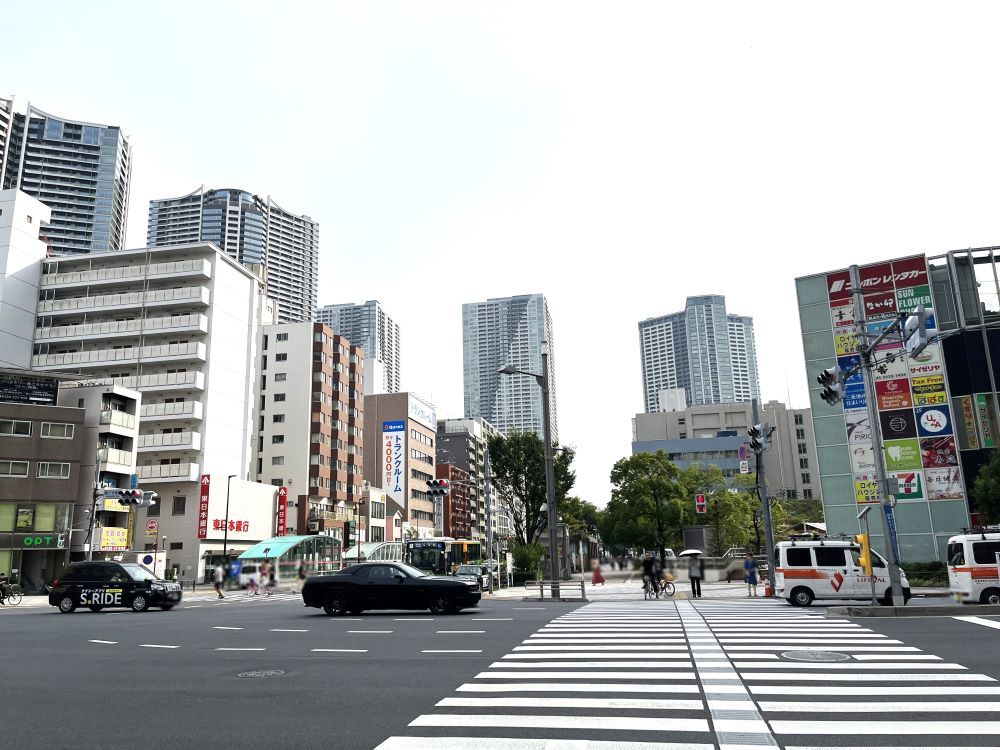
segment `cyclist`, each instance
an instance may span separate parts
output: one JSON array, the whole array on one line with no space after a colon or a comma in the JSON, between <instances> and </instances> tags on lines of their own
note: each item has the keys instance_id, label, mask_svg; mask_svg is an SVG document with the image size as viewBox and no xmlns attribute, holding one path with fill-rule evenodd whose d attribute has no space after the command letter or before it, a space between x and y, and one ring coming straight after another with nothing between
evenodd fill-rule
<instances>
[{"instance_id":1,"label":"cyclist","mask_svg":"<svg viewBox=\"0 0 1000 750\"><path fill-rule=\"evenodd\" d=\"M6 605L6 599L10 592L10 588L8 579L5 573L0 572L0 605Z\"/></svg>"},{"instance_id":2,"label":"cyclist","mask_svg":"<svg viewBox=\"0 0 1000 750\"><path fill-rule=\"evenodd\" d=\"M648 586L652 592L658 596L658 578L655 574L657 566L657 562L652 555L648 554L642 559L643 581L643 585L644 589Z\"/></svg>"}]
</instances>

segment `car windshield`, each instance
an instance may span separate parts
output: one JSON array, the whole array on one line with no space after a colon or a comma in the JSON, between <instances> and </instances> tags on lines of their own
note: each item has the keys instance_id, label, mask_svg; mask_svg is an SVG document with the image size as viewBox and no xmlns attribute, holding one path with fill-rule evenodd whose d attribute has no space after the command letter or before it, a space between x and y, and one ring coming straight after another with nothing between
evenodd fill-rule
<instances>
[{"instance_id":1,"label":"car windshield","mask_svg":"<svg viewBox=\"0 0 1000 750\"><path fill-rule=\"evenodd\" d=\"M479 569L475 566L467 565L463 565L458 567L457 572L459 574L464 574L479 575Z\"/></svg>"},{"instance_id":2,"label":"car windshield","mask_svg":"<svg viewBox=\"0 0 1000 750\"><path fill-rule=\"evenodd\" d=\"M393 564L410 577L416 578L427 577L427 573L407 564L398 562Z\"/></svg>"},{"instance_id":3,"label":"car windshield","mask_svg":"<svg viewBox=\"0 0 1000 750\"><path fill-rule=\"evenodd\" d=\"M153 581L157 580L156 576L147 569L137 564L123 564L122 566L134 581Z\"/></svg>"}]
</instances>

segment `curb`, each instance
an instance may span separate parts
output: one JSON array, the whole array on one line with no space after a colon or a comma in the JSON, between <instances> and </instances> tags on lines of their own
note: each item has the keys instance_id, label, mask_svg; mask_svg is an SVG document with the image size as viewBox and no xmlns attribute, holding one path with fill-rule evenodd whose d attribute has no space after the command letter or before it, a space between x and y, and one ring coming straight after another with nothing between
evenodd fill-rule
<instances>
[{"instance_id":1,"label":"curb","mask_svg":"<svg viewBox=\"0 0 1000 750\"><path fill-rule=\"evenodd\" d=\"M949 616L973 614L978 615L1000 615L1000 605L985 605L972 604L964 605L922 606L896 607L885 606L879 607L861 606L831 607L826 610L827 616L871 617L878 618L896 617Z\"/></svg>"}]
</instances>

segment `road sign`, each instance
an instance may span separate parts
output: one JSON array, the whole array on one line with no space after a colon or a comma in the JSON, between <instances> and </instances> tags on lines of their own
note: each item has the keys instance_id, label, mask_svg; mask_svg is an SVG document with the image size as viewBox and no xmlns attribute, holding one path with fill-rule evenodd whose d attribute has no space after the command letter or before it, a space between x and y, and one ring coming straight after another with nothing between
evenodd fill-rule
<instances>
[{"instance_id":1,"label":"road sign","mask_svg":"<svg viewBox=\"0 0 1000 750\"><path fill-rule=\"evenodd\" d=\"M242 562L238 558L230 561L229 565L230 567L230 576L233 578L238 578L240 574L242 566Z\"/></svg>"},{"instance_id":2,"label":"road sign","mask_svg":"<svg viewBox=\"0 0 1000 750\"><path fill-rule=\"evenodd\" d=\"M749 474L749 464L748 460L740 460L740 474Z\"/></svg>"},{"instance_id":3,"label":"road sign","mask_svg":"<svg viewBox=\"0 0 1000 750\"><path fill-rule=\"evenodd\" d=\"M138 488L139 484L138 479L138 474L132 474L130 480L130 489L134 489Z\"/></svg>"},{"instance_id":4,"label":"road sign","mask_svg":"<svg viewBox=\"0 0 1000 750\"><path fill-rule=\"evenodd\" d=\"M747 445L744 443L739 445L738 451L738 455L741 462L745 462L748 458L748 452Z\"/></svg>"},{"instance_id":5,"label":"road sign","mask_svg":"<svg viewBox=\"0 0 1000 750\"><path fill-rule=\"evenodd\" d=\"M155 539L158 535L158 519L148 519L146 523L146 538Z\"/></svg>"}]
</instances>

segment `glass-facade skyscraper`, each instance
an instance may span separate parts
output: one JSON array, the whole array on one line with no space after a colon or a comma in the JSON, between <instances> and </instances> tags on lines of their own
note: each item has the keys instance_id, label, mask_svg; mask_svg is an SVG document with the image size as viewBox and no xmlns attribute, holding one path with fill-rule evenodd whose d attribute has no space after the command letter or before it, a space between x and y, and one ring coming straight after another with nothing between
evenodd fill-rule
<instances>
[{"instance_id":1,"label":"glass-facade skyscraper","mask_svg":"<svg viewBox=\"0 0 1000 750\"><path fill-rule=\"evenodd\" d=\"M530 294L462 304L464 385L464 411L467 418L482 417L504 433L514 430L528 431L543 435L542 394L535 378L523 375L501 375L498 371L506 365L511 364L526 372L542 374L542 346L547 344L549 372L551 429L553 442L558 443L558 426L556 402L556 374L552 320L543 294Z\"/></svg>"},{"instance_id":2,"label":"glass-facade skyscraper","mask_svg":"<svg viewBox=\"0 0 1000 750\"><path fill-rule=\"evenodd\" d=\"M25 113L16 113L13 100L0 100L0 184L3 189L17 188L44 203L51 211L51 220L41 235L54 255L67 255L120 250L124 248L130 182L131 146L119 127L55 117L29 104Z\"/></svg>"},{"instance_id":3,"label":"glass-facade skyscraper","mask_svg":"<svg viewBox=\"0 0 1000 750\"><path fill-rule=\"evenodd\" d=\"M651 413L661 410L659 392L669 389L684 389L688 406L710 404L747 402L760 396L752 317L727 314L724 295L701 295L687 298L684 311L645 320L639 323L644 405L644 412Z\"/></svg>"},{"instance_id":4,"label":"glass-facade skyscraper","mask_svg":"<svg viewBox=\"0 0 1000 750\"><path fill-rule=\"evenodd\" d=\"M400 389L400 333L398 324L391 319L377 300L370 300L360 304L349 303L326 305L316 311L315 320L330 326L334 332L347 338L353 345L363 347L366 364L364 386L365 394L398 393Z\"/></svg>"},{"instance_id":5,"label":"glass-facade skyscraper","mask_svg":"<svg viewBox=\"0 0 1000 750\"><path fill-rule=\"evenodd\" d=\"M269 197L263 198L240 189L207 190L202 187L186 196L150 201L146 242L152 247L174 245L200 241L211 241L235 260L261 273L265 278L268 296L277 301L277 323L312 321L318 295L318 263L319 251L318 224L308 216L292 214L279 206Z\"/></svg>"}]
</instances>

